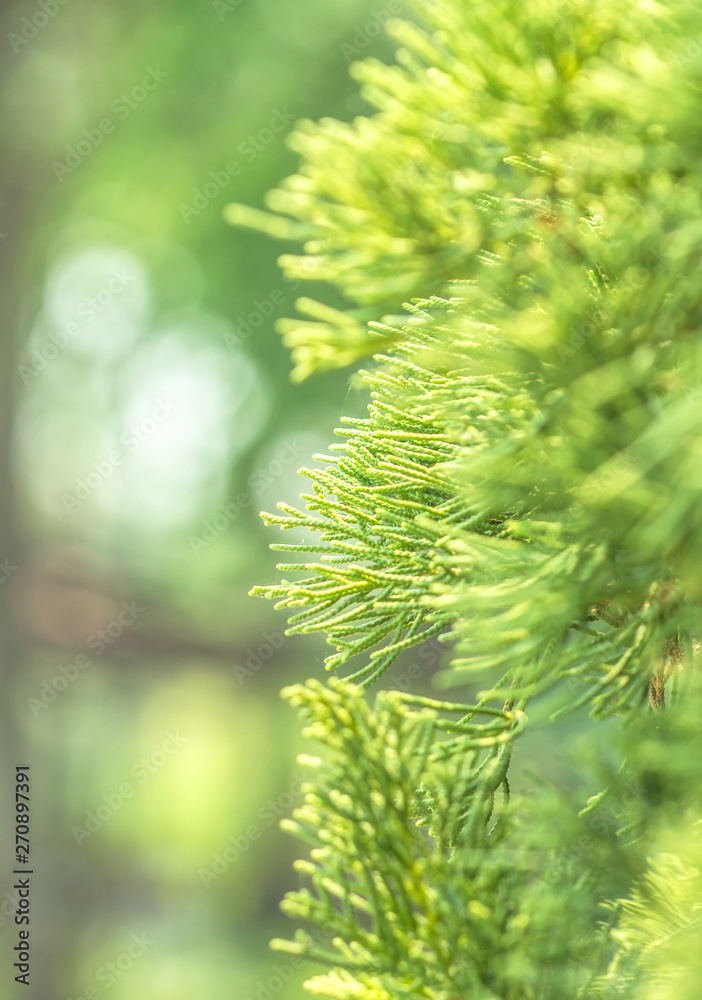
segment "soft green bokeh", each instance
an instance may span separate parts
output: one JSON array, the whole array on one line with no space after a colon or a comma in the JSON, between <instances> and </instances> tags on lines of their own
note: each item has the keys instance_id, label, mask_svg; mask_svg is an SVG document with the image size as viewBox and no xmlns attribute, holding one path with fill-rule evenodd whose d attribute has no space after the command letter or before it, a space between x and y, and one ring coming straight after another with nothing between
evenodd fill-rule
<instances>
[{"instance_id":1,"label":"soft green bokeh","mask_svg":"<svg viewBox=\"0 0 702 1000\"><path fill-rule=\"evenodd\" d=\"M368 18L384 8L367 0L138 3L45 3L19 3L2 13L2 114L0 136L7 180L0 219L5 325L3 336L3 446L2 543L18 565L3 592L10 609L2 630L5 767L0 793L9 804L14 763L30 759L33 781L32 986L12 984L9 970L16 929L3 909L1 998L22 994L40 1000L102 996L147 1000L296 997L303 974L267 948L286 925L277 903L291 883L296 846L277 829L297 795L298 721L277 696L282 684L321 672L321 647L307 639L282 640L283 618L246 591L276 574L258 510L300 493L296 469L327 444L345 397L347 412L356 405L342 373L295 387L289 380L290 360L272 326L281 315L291 315L299 288L283 279L275 263L281 247L225 224L222 210L232 200L262 206L264 193L295 167L284 137L294 119L334 115L347 120L365 109L348 74L349 56L386 55L388 46ZM152 943L109 974L109 968L142 933ZM5 843L12 843L12 811L3 804ZM2 894L11 891L12 875L4 868ZM124 604L137 606L115 627Z\"/></svg>"}]
</instances>

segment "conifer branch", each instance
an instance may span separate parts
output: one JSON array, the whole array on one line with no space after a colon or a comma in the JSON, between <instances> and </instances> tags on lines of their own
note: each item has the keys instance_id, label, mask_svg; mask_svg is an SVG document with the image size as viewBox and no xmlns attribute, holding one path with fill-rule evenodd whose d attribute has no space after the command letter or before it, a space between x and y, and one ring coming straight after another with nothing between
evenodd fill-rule
<instances>
[{"instance_id":1,"label":"conifer branch","mask_svg":"<svg viewBox=\"0 0 702 1000\"><path fill-rule=\"evenodd\" d=\"M273 546L292 555L278 584L253 589L291 611L288 633L321 632L333 648L327 668L348 668L350 681L292 687L287 693L326 750L289 829L313 847L298 869L311 885L287 896L286 911L331 932L331 945L305 935L275 946L314 957L327 970L307 983L312 993L361 1000L564 1000L698 1000L680 942L698 940L699 870L679 846L702 820L699 765L699 637L702 608L701 370L700 313L700 107L702 12L693 0L639 3L634 0L416 0L424 26L393 20L387 28L401 46L392 67L368 59L352 69L375 113L351 122L300 123L290 142L302 158L299 172L268 197L269 215L233 207L232 221L302 242L302 252L280 259L288 277L327 282L345 299L341 309L302 298L299 318L280 324L299 377L369 359L362 375L371 399L366 419L345 419L323 468L302 471L311 484L298 509L283 503L266 523L305 532L305 541ZM607 760L587 762L604 780L575 802L541 784L530 796L511 794L508 769L528 720L557 720L586 706L592 715L624 718L620 743L602 723L590 746L607 745ZM436 678L444 687L478 681L485 688L469 703L382 692L371 709L362 694L401 654L432 635L447 641L447 667ZM605 899L615 899L608 928L596 928ZM622 787L622 774L638 784L633 798Z\"/></svg>"}]
</instances>

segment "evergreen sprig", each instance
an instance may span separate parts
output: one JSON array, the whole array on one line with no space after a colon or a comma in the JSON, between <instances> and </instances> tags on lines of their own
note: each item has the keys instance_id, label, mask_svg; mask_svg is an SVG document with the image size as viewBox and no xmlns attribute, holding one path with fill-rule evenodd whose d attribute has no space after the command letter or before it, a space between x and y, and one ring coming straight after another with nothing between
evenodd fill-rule
<instances>
[{"instance_id":1,"label":"evergreen sprig","mask_svg":"<svg viewBox=\"0 0 702 1000\"><path fill-rule=\"evenodd\" d=\"M702 87L702 9L692 0L434 0L416 0L421 25L395 20L387 28L400 45L393 67L369 59L353 68L375 113L351 122L300 123L290 142L301 155L300 171L268 197L269 214L233 205L231 221L302 242L302 253L280 259L288 277L329 282L346 300L342 309L303 299L296 304L304 317L280 325L300 377L374 357L363 377L371 398L366 420L346 419L324 468L303 471L313 485L299 510L284 504L266 522L319 535L302 543L275 547L316 561L282 563L285 580L254 590L293 610L289 632L322 632L334 648L329 669L355 661L348 682L295 688L288 696L313 718L312 732L328 749L292 829L315 846L301 869L314 886L289 897L289 911L332 931L334 943L322 952L303 935L295 946L331 968L309 988L330 997L517 1000L697 998L678 943L697 933L699 850L687 837L702 819L696 759L700 733L688 706L699 706L699 632L702 607L702 343L700 337L702 142L698 126ZM508 802L507 767L528 720L554 719L587 706L594 716L620 715L626 723L619 741L604 724L591 743L608 751L595 768L607 787L584 807L544 789ZM449 667L437 679L447 686L478 680L485 687L472 705L385 693L371 710L360 695L404 651L434 634L449 642ZM675 946L658 947L665 922L675 929ZM624 807L622 774L640 790ZM605 927L597 927L607 900L618 898ZM597 818L603 833L599 841L582 830ZM602 811L615 802L616 825Z\"/></svg>"},{"instance_id":2,"label":"evergreen sprig","mask_svg":"<svg viewBox=\"0 0 702 1000\"><path fill-rule=\"evenodd\" d=\"M468 525L491 536L503 530L500 518L481 516L461 498L453 464L468 451L485 449L492 437L505 433L518 410L505 408L510 388L497 377L470 375L454 368L462 352L457 344L448 370L427 370L411 359L440 342L423 331L421 337L405 333L407 342L394 358L378 358L385 366L364 375L373 399L367 420L346 418L338 433L347 440L335 447L341 457L315 456L329 464L327 470L301 470L313 483L313 493L302 495L308 510L301 512L281 503L282 515L264 514L267 523L319 532L319 542L272 545L276 550L319 554L321 562L279 564L281 572L305 570L313 575L293 583L285 579L276 585L256 588L251 592L279 600L280 607L304 606L305 610L290 617L289 633L323 631L338 651L327 659L328 669L339 667L355 655L371 650L367 664L349 679L368 685L404 650L442 631L452 617L423 603L441 580L451 581L456 575L452 567L435 559L453 529Z\"/></svg>"},{"instance_id":3,"label":"evergreen sprig","mask_svg":"<svg viewBox=\"0 0 702 1000\"><path fill-rule=\"evenodd\" d=\"M539 872L537 852L517 854L509 844L509 810L505 788L511 743L504 740L506 714L491 736L491 724L469 731L459 725L447 727L461 732L460 742L452 738L452 752L440 756L431 751L443 734L439 702L410 707L398 692L380 694L372 711L357 688L333 679L327 688L314 681L285 690L285 697L303 709L309 724L307 734L324 744L326 759L304 756L299 760L315 770L315 780L305 787L305 802L283 826L312 845L310 858L295 865L312 886L287 894L284 911L326 930L327 945L302 930L294 941L274 941L275 948L314 959L334 970L312 978L306 985L311 992L337 998L425 998L439 1000L457 996L523 996L524 976L537 980L553 951L553 933L548 924L556 903L532 914L534 899L526 888ZM523 939L535 919L539 924L536 946L527 962L522 954ZM576 964L579 946L571 947L568 964ZM481 709L463 706L474 719Z\"/></svg>"},{"instance_id":4,"label":"evergreen sprig","mask_svg":"<svg viewBox=\"0 0 702 1000\"><path fill-rule=\"evenodd\" d=\"M633 888L630 896L610 908L618 915L618 925L610 932L617 950L606 975L596 983L593 989L593 997L611 1000L633 996L652 1000L656 996L686 996L693 985L689 957L698 955L702 938L702 874L675 854L662 854L652 858L647 873Z\"/></svg>"}]
</instances>

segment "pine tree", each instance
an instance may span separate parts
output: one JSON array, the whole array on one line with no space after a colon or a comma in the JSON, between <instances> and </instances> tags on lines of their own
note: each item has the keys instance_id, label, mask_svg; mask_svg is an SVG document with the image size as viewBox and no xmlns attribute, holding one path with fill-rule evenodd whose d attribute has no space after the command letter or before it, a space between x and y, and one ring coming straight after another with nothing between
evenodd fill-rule
<instances>
[{"instance_id":1,"label":"pine tree","mask_svg":"<svg viewBox=\"0 0 702 1000\"><path fill-rule=\"evenodd\" d=\"M370 58L351 67L373 112L352 122L299 123L290 141L301 158L300 171L268 196L268 213L231 205L230 221L302 243L302 253L280 258L288 278L326 282L344 297L346 309L299 299L300 317L280 324L299 378L361 361L370 398L367 419L346 419L320 469L302 470L312 485L299 510L282 503L267 523L305 530L307 542L273 546L291 554L280 583L254 589L292 611L289 633L322 632L334 650L326 665L346 678L286 688L324 754L302 759L312 769L303 804L286 826L312 848L298 867L305 885L287 896L284 909L314 928L274 947L309 956L323 969L306 984L312 993L351 1000L565 1000L697 1000L702 967L702 700L698 661L702 576L702 344L698 335L702 281L702 7L683 0L416 0L417 21L391 20L386 28L400 46L391 67ZM511 796L508 773L525 731L590 712L571 790L542 775ZM480 690L467 704L393 691L365 694L402 652L432 637L446 644L438 686Z\"/></svg>"}]
</instances>

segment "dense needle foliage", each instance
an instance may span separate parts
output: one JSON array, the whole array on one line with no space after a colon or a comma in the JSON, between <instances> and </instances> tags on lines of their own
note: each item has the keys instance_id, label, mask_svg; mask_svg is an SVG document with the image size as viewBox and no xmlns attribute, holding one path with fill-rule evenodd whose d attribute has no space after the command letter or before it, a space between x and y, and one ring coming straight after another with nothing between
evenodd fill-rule
<instances>
[{"instance_id":1,"label":"dense needle foliage","mask_svg":"<svg viewBox=\"0 0 702 1000\"><path fill-rule=\"evenodd\" d=\"M702 8L690 0L418 0L417 22L391 21L387 28L400 45L393 67L369 59L353 68L375 113L351 122L300 123L290 141L301 156L301 170L268 196L272 215L231 205L230 220L303 242L303 253L280 258L289 278L330 282L349 302L345 312L305 299L281 329L292 350L296 378L372 357L363 376L372 396L366 420L346 419L321 469L304 470L312 484L300 510L284 505L267 522L306 530L309 542L275 546L295 554L280 583L256 590L292 609L290 632L321 631L334 649L327 666L345 671L346 681L292 687L285 694L310 720L309 734L325 746L291 828L314 846L300 866L310 886L290 895L285 908L328 932L327 948L304 932L282 947L308 953L325 967L307 986L325 997L382 1000L623 998L657 1000L696 998L702 939L702 778L698 638L702 593L702 347L699 334L702 279ZM527 795L510 796L508 770L526 728L590 707L579 787L567 794L536 778ZM435 634L448 644L441 686L480 685L471 705L384 692L370 708L363 693L403 651Z\"/></svg>"}]
</instances>

